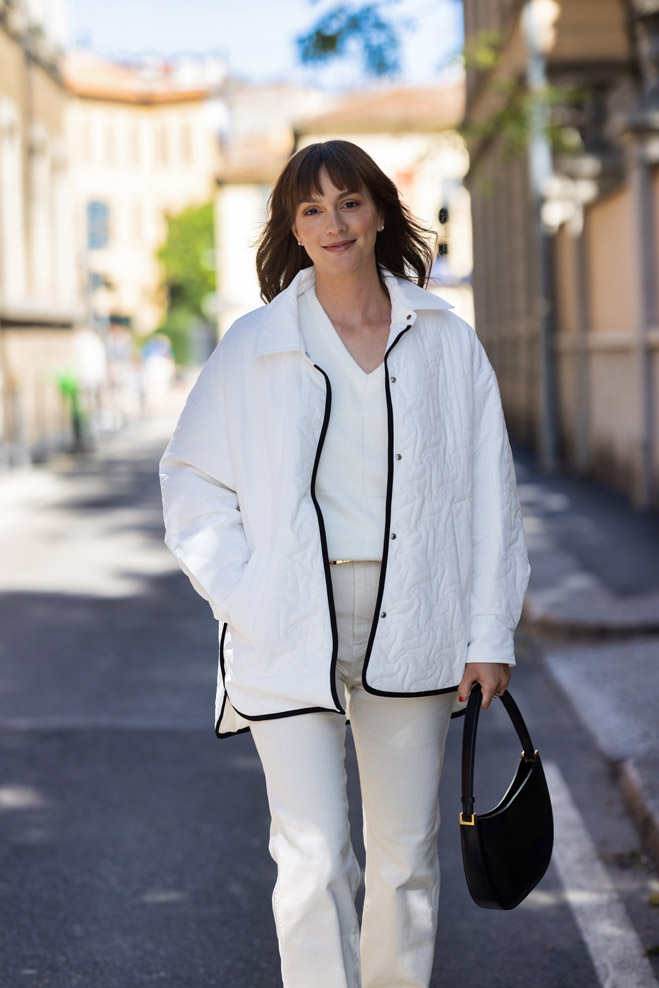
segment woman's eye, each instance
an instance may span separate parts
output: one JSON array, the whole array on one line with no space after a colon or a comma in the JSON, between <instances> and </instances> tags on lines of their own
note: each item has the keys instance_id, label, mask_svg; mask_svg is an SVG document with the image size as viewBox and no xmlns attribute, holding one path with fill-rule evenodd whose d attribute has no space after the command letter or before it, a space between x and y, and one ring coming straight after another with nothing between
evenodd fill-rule
<instances>
[{"instance_id":1,"label":"woman's eye","mask_svg":"<svg viewBox=\"0 0 659 988\"><path fill-rule=\"evenodd\" d=\"M360 204L356 201L352 200L348 201L347 200L345 204L344 202L344 206L351 208L358 206Z\"/></svg>"},{"instance_id":2,"label":"woman's eye","mask_svg":"<svg viewBox=\"0 0 659 988\"><path fill-rule=\"evenodd\" d=\"M306 210L305 209L304 215L312 215L317 212L317 211L316 207L311 207Z\"/></svg>"}]
</instances>

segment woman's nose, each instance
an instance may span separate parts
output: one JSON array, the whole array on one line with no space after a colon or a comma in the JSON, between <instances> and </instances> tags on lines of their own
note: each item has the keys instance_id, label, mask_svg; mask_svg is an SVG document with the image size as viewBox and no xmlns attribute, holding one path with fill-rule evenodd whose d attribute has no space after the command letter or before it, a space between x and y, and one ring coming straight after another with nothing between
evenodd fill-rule
<instances>
[{"instance_id":1,"label":"woman's nose","mask_svg":"<svg viewBox=\"0 0 659 988\"><path fill-rule=\"evenodd\" d=\"M346 229L344 214L337 210L328 214L328 232L338 232Z\"/></svg>"}]
</instances>

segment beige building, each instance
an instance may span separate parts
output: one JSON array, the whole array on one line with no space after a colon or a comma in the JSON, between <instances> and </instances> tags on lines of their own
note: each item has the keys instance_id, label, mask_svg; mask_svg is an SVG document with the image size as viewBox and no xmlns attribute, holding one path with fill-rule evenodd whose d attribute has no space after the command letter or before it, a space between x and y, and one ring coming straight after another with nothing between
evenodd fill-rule
<instances>
[{"instance_id":1,"label":"beige building","mask_svg":"<svg viewBox=\"0 0 659 988\"><path fill-rule=\"evenodd\" d=\"M164 313L165 300L159 290L161 271L154 253L166 238L167 216L212 200L219 161L219 131L225 123L223 104L215 95L224 78L224 64L213 57L185 58L174 64L146 63L132 66L109 63L86 51L74 51L66 58L65 75L71 97L68 134L75 175L74 227L79 256L87 275L88 308L98 326L111 321L131 326L140 335L156 329Z\"/></svg>"},{"instance_id":2,"label":"beige building","mask_svg":"<svg viewBox=\"0 0 659 988\"><path fill-rule=\"evenodd\" d=\"M639 507L659 507L659 403L656 398L659 371L659 4L656 0L528 0L524 2L464 0L467 51L483 31L499 32L500 56L491 69L467 72L467 126L480 134L468 138L471 164L467 182L471 192L474 227L474 286L477 329L496 368L510 430L536 447L548 468L562 463L581 473L599 476L625 491ZM518 105L530 99L536 107L529 145L521 154L506 158L503 108Z\"/></svg>"},{"instance_id":3,"label":"beige building","mask_svg":"<svg viewBox=\"0 0 659 988\"><path fill-rule=\"evenodd\" d=\"M58 389L57 375L71 363L73 354L73 326L80 309L71 223L71 187L66 132L67 94L61 79L61 58L66 35L67 3L54 0L45 3L0 0L0 467L45 455L67 436L71 420Z\"/></svg>"},{"instance_id":4,"label":"beige building","mask_svg":"<svg viewBox=\"0 0 659 988\"><path fill-rule=\"evenodd\" d=\"M267 199L276 176L292 151L315 141L341 138L353 141L365 149L397 184L413 212L438 234L438 258L433 271L432 288L452 302L464 319L473 320L471 284L471 224L469 196L461 181L469 165L463 140L454 132L464 110L464 86L460 83L428 88L388 88L332 100L310 92L296 92L296 100L279 92L278 117L258 115L264 97L257 91L242 93L241 118L254 121L244 134L231 134L219 175L216 202L216 234L218 239L219 309L220 332L224 333L235 318L260 304L255 268L254 242L264 222Z\"/></svg>"}]
</instances>

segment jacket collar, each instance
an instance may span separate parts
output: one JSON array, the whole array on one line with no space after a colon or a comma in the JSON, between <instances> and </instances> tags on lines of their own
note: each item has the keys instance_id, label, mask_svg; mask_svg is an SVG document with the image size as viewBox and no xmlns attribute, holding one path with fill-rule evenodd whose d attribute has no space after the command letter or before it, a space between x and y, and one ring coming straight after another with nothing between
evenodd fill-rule
<instances>
[{"instance_id":1,"label":"jacket collar","mask_svg":"<svg viewBox=\"0 0 659 988\"><path fill-rule=\"evenodd\" d=\"M299 324L298 298L315 282L315 271L312 265L299 271L288 287L261 309L262 321L254 353L258 355L297 349L304 351L304 343ZM392 303L392 323L402 327L414 324L418 311L450 309L455 307L445 300L404 279L396 277L385 269L384 274Z\"/></svg>"}]
</instances>

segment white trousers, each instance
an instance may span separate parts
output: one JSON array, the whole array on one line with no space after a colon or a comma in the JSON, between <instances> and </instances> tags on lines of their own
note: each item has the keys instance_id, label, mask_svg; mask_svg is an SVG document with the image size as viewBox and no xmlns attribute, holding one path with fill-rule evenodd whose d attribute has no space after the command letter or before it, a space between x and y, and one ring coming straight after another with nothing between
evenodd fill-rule
<instances>
[{"instance_id":1,"label":"white trousers","mask_svg":"<svg viewBox=\"0 0 659 988\"><path fill-rule=\"evenodd\" d=\"M345 693L359 767L366 851L365 898L360 936L354 900L361 873L350 841L345 766L345 716L327 711L251 723L252 734L264 769L271 817L270 852L278 866L273 905L281 958L284 988L428 988L434 955L439 888L438 832L439 820L438 789L446 735L455 694L412 698L381 697L367 693L361 685L361 671L376 600L380 562L356 562L331 567L339 634L337 683Z\"/></svg>"}]
</instances>

